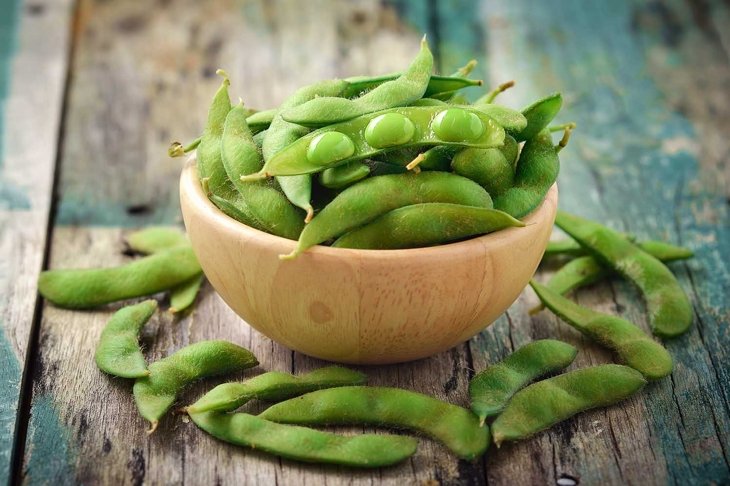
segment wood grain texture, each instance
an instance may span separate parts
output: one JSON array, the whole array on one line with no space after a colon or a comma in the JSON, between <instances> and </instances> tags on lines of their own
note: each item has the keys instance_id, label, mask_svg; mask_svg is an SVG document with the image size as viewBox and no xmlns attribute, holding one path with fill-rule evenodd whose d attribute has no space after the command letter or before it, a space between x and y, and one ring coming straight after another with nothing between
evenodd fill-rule
<instances>
[{"instance_id":1,"label":"wood grain texture","mask_svg":"<svg viewBox=\"0 0 730 486\"><path fill-rule=\"evenodd\" d=\"M0 63L10 69L0 69L0 128L4 132L0 136L0 382L0 482L6 482L10 471L11 454L17 429L16 419L20 400L22 375L33 327L37 279L45 254L46 234L50 209L69 42L70 1L37 1L32 9L14 2L3 2L2 21L0 25ZM19 22L17 37L14 22Z\"/></svg>"},{"instance_id":2,"label":"wood grain texture","mask_svg":"<svg viewBox=\"0 0 730 486\"><path fill-rule=\"evenodd\" d=\"M21 479L27 483L216 484L351 484L437 482L452 484L606 484L729 483L730 402L728 289L730 285L727 144L730 116L726 93L730 91L726 2L562 1L558 2L398 1L213 1L110 2L82 0L76 21L78 30L61 167L59 211L52 241L51 267L109 265L124 261L121 228L179 220L176 183L180 165L164 156L170 138L193 139L200 131L209 99L219 82L213 74L217 67L227 68L233 80L233 96L242 96L248 105L264 108L276 105L297 86L317 79L353 74L385 72L401 68L416 51L421 32L427 31L442 69L448 71L474 56L491 85L514 78L518 85L500 100L517 107L553 90L563 90L567 102L561 121L577 120L579 128L562 157L561 206L628 232L691 246L698 257L672 266L695 303L697 320L690 334L666 344L676 360L676 373L619 406L584 414L527 441L493 450L477 463L459 462L438 444L423 439L414 458L394 469L362 472L296 464L216 442L176 416L167 417L153 437L144 436L145 423L135 414L129 383L104 377L93 365L93 347L104 322L117 306L95 312L69 312L44 305L33 380L33 399ZM466 344L428 359L400 365L363 368L373 384L404 387L467 406L466 387L471 374L530 340L553 337L577 344L582 351L573 367L610 361L612 357L545 312L531 319L525 311L537 301L528 290L494 325ZM177 320L164 315L154 318L142 337L148 358L157 359L189 343L210 338L230 339L249 348L260 358L262 370L307 371L324 364L269 341L242 323L207 285L194 313ZM581 291L580 303L624 316L646 329L645 309L635 290L618 280ZM187 391L180 402L190 402L221 380L210 380ZM537 277L545 280L552 269L546 268ZM13 323L28 317L22 313L13 316Z\"/></svg>"}]
</instances>

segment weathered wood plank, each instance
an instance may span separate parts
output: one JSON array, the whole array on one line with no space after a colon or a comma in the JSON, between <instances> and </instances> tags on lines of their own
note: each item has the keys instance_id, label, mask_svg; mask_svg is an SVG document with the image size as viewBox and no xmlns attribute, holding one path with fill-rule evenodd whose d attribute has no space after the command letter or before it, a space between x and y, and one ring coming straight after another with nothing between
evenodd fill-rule
<instances>
[{"instance_id":1,"label":"weathered wood plank","mask_svg":"<svg viewBox=\"0 0 730 486\"><path fill-rule=\"evenodd\" d=\"M51 202L52 188L69 42L70 1L41 1L29 5L16 1L1 1L0 38L0 256L0 389L0 482L7 482L11 468L11 456L15 438L24 364L32 331L36 294L36 279L44 258L46 233Z\"/></svg>"},{"instance_id":2,"label":"weathered wood plank","mask_svg":"<svg viewBox=\"0 0 730 486\"><path fill-rule=\"evenodd\" d=\"M725 166L728 124L727 103L716 102L730 90L728 61L711 23L700 24L696 16L726 15L727 8L715 4L713 11L681 4L617 2L567 2L556 4L503 3L485 10L484 24L491 26L487 53L494 82L515 77L519 85L503 98L517 107L544 93L558 89L567 95L563 119L579 122L572 146L564 152L561 180L561 206L645 237L664 239L692 247L698 254L692 262L672 266L694 301L697 317L693 330L686 336L666 343L677 363L672 378L649 386L640 396L620 406L585 414L529 441L490 455L487 467L489 484L526 483L572 477L586 483L724 483L730 478L727 443L730 438L727 395L730 384L726 362L728 335L727 288L730 277L726 263L730 242L728 238L727 183L730 173ZM476 369L501 357L510 348L539 337L555 336L580 342L582 351L574 367L611 359L545 312L531 319L524 312L536 300L525 293L508 315L471 343ZM618 313L646 328L645 308L632 287L619 282L599 285L580 293L579 301L592 307Z\"/></svg>"}]
</instances>

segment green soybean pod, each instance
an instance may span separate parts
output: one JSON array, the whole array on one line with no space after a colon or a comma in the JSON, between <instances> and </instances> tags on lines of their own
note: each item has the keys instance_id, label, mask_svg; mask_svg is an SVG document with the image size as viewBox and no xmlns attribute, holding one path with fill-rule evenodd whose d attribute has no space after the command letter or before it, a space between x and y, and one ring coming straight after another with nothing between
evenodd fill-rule
<instances>
[{"instance_id":1,"label":"green soybean pod","mask_svg":"<svg viewBox=\"0 0 730 486\"><path fill-rule=\"evenodd\" d=\"M506 228L525 226L522 222L500 211L458 204L440 203L425 203L402 207L389 212L369 223L353 230L340 237L333 243L332 247L367 249L392 249L415 248L442 244L473 236L485 234Z\"/></svg>"},{"instance_id":2,"label":"green soybean pod","mask_svg":"<svg viewBox=\"0 0 730 486\"><path fill-rule=\"evenodd\" d=\"M95 361L99 369L109 374L125 378L135 378L147 376L149 372L138 341L139 332L157 310L157 302L153 300L147 300L140 303L124 307L114 313L104 328L95 352Z\"/></svg>"},{"instance_id":3,"label":"green soybean pod","mask_svg":"<svg viewBox=\"0 0 730 486\"><path fill-rule=\"evenodd\" d=\"M672 372L673 365L671 356L666 349L632 323L619 317L600 313L581 306L553 291L549 288L531 280L530 284L544 305L561 319L590 338L614 351L622 362L643 374L647 379L654 380L665 377Z\"/></svg>"},{"instance_id":4,"label":"green soybean pod","mask_svg":"<svg viewBox=\"0 0 730 486\"><path fill-rule=\"evenodd\" d=\"M243 370L258 365L258 361L250 351L230 342L221 340L211 340L198 342L185 347L166 357L149 365L149 375L136 379L133 388L134 397L140 414L151 423L151 432L155 430L159 421L173 404L184 387L199 379Z\"/></svg>"},{"instance_id":5,"label":"green soybean pod","mask_svg":"<svg viewBox=\"0 0 730 486\"><path fill-rule=\"evenodd\" d=\"M482 80L469 79L460 75L454 76L431 75L426 90L423 95L424 99L438 93L451 92L470 87L479 86L483 84ZM341 97L350 98L362 95L380 85L388 81L394 80L401 76L402 72L389 73L391 74L375 76L357 76L346 78L347 88L342 92Z\"/></svg>"},{"instance_id":6,"label":"green soybean pod","mask_svg":"<svg viewBox=\"0 0 730 486\"><path fill-rule=\"evenodd\" d=\"M542 202L551 186L556 182L560 164L558 154L561 145L554 146L549 131L543 131L534 138L527 141L520 154L515 174L514 185L494 199L495 208L506 212L517 218L522 218L534 210ZM567 144L567 134L563 139Z\"/></svg>"},{"instance_id":7,"label":"green soybean pod","mask_svg":"<svg viewBox=\"0 0 730 486\"><path fill-rule=\"evenodd\" d=\"M291 239L297 239L303 227L303 219L300 213L283 194L263 181L248 183L241 182L240 177L260 170L262 163L260 153L247 126L244 108L242 103L231 109L227 116L222 137L221 152L223 165L229 178L245 203L256 222L268 233Z\"/></svg>"},{"instance_id":8,"label":"green soybean pod","mask_svg":"<svg viewBox=\"0 0 730 486\"><path fill-rule=\"evenodd\" d=\"M447 102L438 99L430 98L422 98L414 101L409 104L409 106L440 106L444 107L449 106Z\"/></svg>"},{"instance_id":9,"label":"green soybean pod","mask_svg":"<svg viewBox=\"0 0 730 486\"><path fill-rule=\"evenodd\" d=\"M468 107L480 111L493 119L507 131L507 133L513 136L522 132L526 129L528 122L524 114L518 111L501 105L491 104L473 104Z\"/></svg>"},{"instance_id":10,"label":"green soybean pod","mask_svg":"<svg viewBox=\"0 0 730 486\"><path fill-rule=\"evenodd\" d=\"M425 172L421 174L397 174L368 178L345 189L324 208L315 217L303 230L295 250L290 254L280 258L293 258L308 248L332 238L336 238L354 229L363 225L392 210L408 205L429 202L442 202L489 208L492 204L490 196L482 187L470 180L457 175L441 172Z\"/></svg>"},{"instance_id":11,"label":"green soybean pod","mask_svg":"<svg viewBox=\"0 0 730 486\"><path fill-rule=\"evenodd\" d=\"M336 464L350 467L371 468L388 466L399 463L411 456L416 451L417 443L415 439L403 436L366 434L354 436L344 436L303 427L279 424L265 420L259 417L243 413L227 414L213 412L191 413L190 418L198 427L219 440L293 460L313 463Z\"/></svg>"},{"instance_id":12,"label":"green soybean pod","mask_svg":"<svg viewBox=\"0 0 730 486\"><path fill-rule=\"evenodd\" d=\"M520 149L519 145L515 139L510 135L506 133L504 141L504 145L500 149L505 157L512 167L515 167L517 161L519 156Z\"/></svg>"},{"instance_id":13,"label":"green soybean pod","mask_svg":"<svg viewBox=\"0 0 730 486\"><path fill-rule=\"evenodd\" d=\"M352 99L337 97L321 97L310 100L300 105L286 109L282 109L282 118L288 122L304 126L316 128L342 122L370 113L408 104L422 97L427 88L433 66L433 56L424 37L421 43L420 51L406 71L396 79L381 84L358 98Z\"/></svg>"},{"instance_id":14,"label":"green soybean pod","mask_svg":"<svg viewBox=\"0 0 730 486\"><path fill-rule=\"evenodd\" d=\"M664 262L670 262L692 258L695 255L691 249L661 241L654 240L636 241L628 235L622 235L628 240L633 242L643 250L658 259ZM562 240L549 242L544 254L543 259L555 256L565 255L566 256L586 256L588 253L579 243L571 239L566 239Z\"/></svg>"},{"instance_id":15,"label":"green soybean pod","mask_svg":"<svg viewBox=\"0 0 730 486\"><path fill-rule=\"evenodd\" d=\"M619 233L597 223L562 211L558 211L556 224L589 251L601 262L634 283L641 291L645 299L653 332L660 337L674 337L686 332L692 324L693 310L689 299L670 270L660 261L625 239Z\"/></svg>"},{"instance_id":16,"label":"green soybean pod","mask_svg":"<svg viewBox=\"0 0 730 486\"><path fill-rule=\"evenodd\" d=\"M184 234L178 230L170 227L149 227L131 234L126 239L128 245L133 251L144 254L152 254L175 247L190 244ZM178 313L187 309L194 303L204 279L202 272L191 279L176 286L170 290L170 312Z\"/></svg>"},{"instance_id":17,"label":"green soybean pod","mask_svg":"<svg viewBox=\"0 0 730 486\"><path fill-rule=\"evenodd\" d=\"M183 232L176 228L161 226L153 226L131 233L126 237L126 241L129 248L135 252L143 254L151 254L166 250L178 246L189 244L189 243Z\"/></svg>"},{"instance_id":18,"label":"green soybean pod","mask_svg":"<svg viewBox=\"0 0 730 486\"><path fill-rule=\"evenodd\" d=\"M629 397L641 389L647 383L641 373L627 366L612 364L607 364L575 370L541 381L528 386L514 395L504 410L491 425L495 444L499 446L502 442L523 439L548 428L581 412L594 408L610 406Z\"/></svg>"},{"instance_id":19,"label":"green soybean pod","mask_svg":"<svg viewBox=\"0 0 730 486\"><path fill-rule=\"evenodd\" d=\"M170 289L198 275L202 270L191 248L187 247L177 247L169 250L154 254L117 267L89 269L68 269L44 271L39 278L38 289L42 296L59 307L81 309L90 308L117 301L150 295Z\"/></svg>"},{"instance_id":20,"label":"green soybean pod","mask_svg":"<svg viewBox=\"0 0 730 486\"><path fill-rule=\"evenodd\" d=\"M571 364L577 355L577 349L569 344L557 340L545 339L532 342L519 348L500 362L489 366L484 370L474 376L470 382L469 389L472 410L479 418L482 424L489 417L497 415L503 410L510 399L515 393L537 378L544 375L562 370Z\"/></svg>"},{"instance_id":21,"label":"green soybean pod","mask_svg":"<svg viewBox=\"0 0 730 486\"><path fill-rule=\"evenodd\" d=\"M515 175L511 164L500 149L484 149L466 148L455 154L451 162L453 172L470 179L482 186L493 197L499 196L512 187Z\"/></svg>"},{"instance_id":22,"label":"green soybean pod","mask_svg":"<svg viewBox=\"0 0 730 486\"><path fill-rule=\"evenodd\" d=\"M250 115L247 109L243 114L245 117L247 125L253 134L261 132L269 128L270 125L277 113L279 109L268 109L270 110L259 111Z\"/></svg>"},{"instance_id":23,"label":"green soybean pod","mask_svg":"<svg viewBox=\"0 0 730 486\"><path fill-rule=\"evenodd\" d=\"M197 166L199 178L207 181L208 191L217 194L219 189L231 183L226 179L222 164L220 150L220 145L225 119L231 107L228 91L231 82L224 71L218 69L217 73L223 77L221 85L215 94L209 110L207 121L197 151Z\"/></svg>"},{"instance_id":24,"label":"green soybean pod","mask_svg":"<svg viewBox=\"0 0 730 486\"><path fill-rule=\"evenodd\" d=\"M529 140L536 136L550 124L562 107L562 95L559 93L554 93L539 100L522 110L522 113L527 121L526 127L514 135L518 142Z\"/></svg>"},{"instance_id":25,"label":"green soybean pod","mask_svg":"<svg viewBox=\"0 0 730 486\"><path fill-rule=\"evenodd\" d=\"M310 132L286 146L266 161L261 171L242 178L246 182L273 176L305 174L320 172L327 168L353 161L367 159L395 149L437 146L492 148L502 146L505 138L504 129L482 112L468 108L430 106L426 107L401 107L368 114L349 121L332 125ZM379 130L377 126L383 123L391 129L386 131ZM412 134L410 140L406 140L406 134ZM403 145L394 145L399 140ZM393 123L397 118L401 123Z\"/></svg>"},{"instance_id":26,"label":"green soybean pod","mask_svg":"<svg viewBox=\"0 0 730 486\"><path fill-rule=\"evenodd\" d=\"M363 163L358 161L354 161L347 164L334 167L325 170L319 174L319 181L322 186L332 189L341 189L349 186L362 179L366 178L370 173L370 167Z\"/></svg>"},{"instance_id":27,"label":"green soybean pod","mask_svg":"<svg viewBox=\"0 0 730 486\"><path fill-rule=\"evenodd\" d=\"M296 92L283 102L271 123L263 140L262 149L263 158L266 163L281 150L305 135L309 132L308 128L285 121L281 116L282 111L302 104L317 97L328 96L340 96L349 84L343 80L328 80L300 88ZM293 174L297 177L277 177L278 182L288 199L296 206L305 210L307 215L304 222L309 221L313 215L313 209L311 203L312 184L311 177L307 175L299 175Z\"/></svg>"},{"instance_id":28,"label":"green soybean pod","mask_svg":"<svg viewBox=\"0 0 730 486\"><path fill-rule=\"evenodd\" d=\"M228 412L236 409L253 399L269 401L277 401L320 389L352 385L363 385L367 380L367 376L362 373L338 366L329 366L298 376L274 371L265 373L243 382L232 382L218 385L186 409L189 414L210 411Z\"/></svg>"},{"instance_id":29,"label":"green soybean pod","mask_svg":"<svg viewBox=\"0 0 730 486\"><path fill-rule=\"evenodd\" d=\"M480 456L486 451L489 443L489 428L480 425L475 415L468 410L419 393L395 388L351 386L316 391L273 405L260 414L260 418L277 422L302 425L357 425L362 424L400 428L417 431L443 443L460 458L470 460Z\"/></svg>"}]
</instances>

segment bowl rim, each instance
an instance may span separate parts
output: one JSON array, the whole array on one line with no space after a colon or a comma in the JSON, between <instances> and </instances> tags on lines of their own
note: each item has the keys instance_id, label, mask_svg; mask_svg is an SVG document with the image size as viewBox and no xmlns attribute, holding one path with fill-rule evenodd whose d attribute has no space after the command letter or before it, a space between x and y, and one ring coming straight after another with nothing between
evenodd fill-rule
<instances>
[{"instance_id":1,"label":"bowl rim","mask_svg":"<svg viewBox=\"0 0 730 486\"><path fill-rule=\"evenodd\" d=\"M544 222L543 213L549 212L552 205L557 206L558 187L556 182L550 188L540 205L520 220L525 223L525 227L512 227L464 240L429 247L402 249L361 249L337 248L321 245L316 245L307 249L301 256L306 254L336 257L357 255L361 258L381 260L385 258L421 257L434 257L450 255L476 245L483 249L493 245L507 244L520 238L519 230ZM213 204L203 192L195 165L195 158L193 154L187 161L180 175L180 198L190 198L190 203L200 209L214 224L224 227L226 231L236 233L246 240L255 240L265 245L285 247L287 252L294 249L298 242L253 228L230 217ZM551 226L554 221L550 218Z\"/></svg>"}]
</instances>

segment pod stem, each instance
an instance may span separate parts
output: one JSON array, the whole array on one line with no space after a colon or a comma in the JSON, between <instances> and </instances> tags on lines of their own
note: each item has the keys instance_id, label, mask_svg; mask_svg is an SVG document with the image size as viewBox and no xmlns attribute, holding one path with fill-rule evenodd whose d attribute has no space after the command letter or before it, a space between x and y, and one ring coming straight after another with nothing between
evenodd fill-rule
<instances>
[{"instance_id":1,"label":"pod stem","mask_svg":"<svg viewBox=\"0 0 730 486\"><path fill-rule=\"evenodd\" d=\"M183 155L196 149L200 143L202 137L198 137L184 146L181 142L175 141L171 143L168 149L168 156L174 158L183 156Z\"/></svg>"},{"instance_id":2,"label":"pod stem","mask_svg":"<svg viewBox=\"0 0 730 486\"><path fill-rule=\"evenodd\" d=\"M554 132L563 131L569 128L570 129L576 129L577 125L575 122L573 122L562 124L558 125L554 125L547 128L550 132Z\"/></svg>"},{"instance_id":3,"label":"pod stem","mask_svg":"<svg viewBox=\"0 0 730 486\"><path fill-rule=\"evenodd\" d=\"M561 151L562 149L566 147L570 139L571 134L575 124L571 124L574 126L570 126L568 123L569 126L566 126L564 130L563 136L557 146L556 149L557 152Z\"/></svg>"},{"instance_id":4,"label":"pod stem","mask_svg":"<svg viewBox=\"0 0 730 486\"><path fill-rule=\"evenodd\" d=\"M249 182L261 180L268 178L271 175L267 172L257 172L250 174L241 176L240 179L243 182Z\"/></svg>"},{"instance_id":5,"label":"pod stem","mask_svg":"<svg viewBox=\"0 0 730 486\"><path fill-rule=\"evenodd\" d=\"M314 216L314 211L313 206L309 205L305 208L306 212L306 216L304 220L305 224L309 223L313 218Z\"/></svg>"},{"instance_id":6,"label":"pod stem","mask_svg":"<svg viewBox=\"0 0 730 486\"><path fill-rule=\"evenodd\" d=\"M463 66L458 69L455 74L456 76L465 77L469 75L477 65L477 60L475 59L471 59Z\"/></svg>"},{"instance_id":7,"label":"pod stem","mask_svg":"<svg viewBox=\"0 0 730 486\"><path fill-rule=\"evenodd\" d=\"M146 432L147 435L150 435L155 432L160 422L155 420L150 422L150 430L149 428Z\"/></svg>"},{"instance_id":8,"label":"pod stem","mask_svg":"<svg viewBox=\"0 0 730 486\"><path fill-rule=\"evenodd\" d=\"M419 153L413 160L406 165L406 169L411 170L409 171L414 171L414 173L419 173L421 169L420 169L419 165L425 160L425 156L424 153Z\"/></svg>"},{"instance_id":9,"label":"pod stem","mask_svg":"<svg viewBox=\"0 0 730 486\"><path fill-rule=\"evenodd\" d=\"M516 81L511 80L497 86L481 98L474 103L477 104L491 104L497 96L501 93L514 86Z\"/></svg>"}]
</instances>

